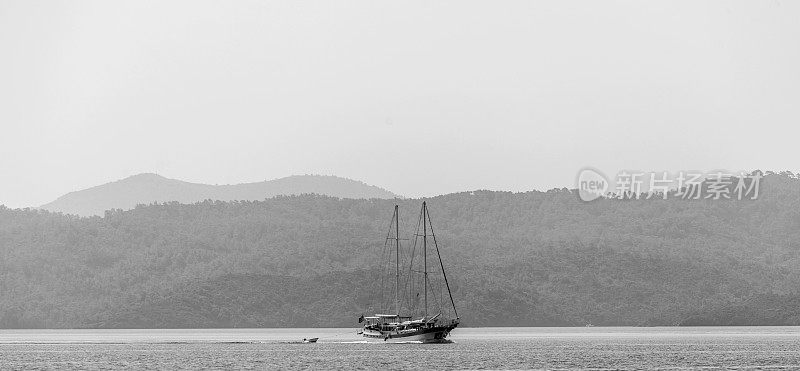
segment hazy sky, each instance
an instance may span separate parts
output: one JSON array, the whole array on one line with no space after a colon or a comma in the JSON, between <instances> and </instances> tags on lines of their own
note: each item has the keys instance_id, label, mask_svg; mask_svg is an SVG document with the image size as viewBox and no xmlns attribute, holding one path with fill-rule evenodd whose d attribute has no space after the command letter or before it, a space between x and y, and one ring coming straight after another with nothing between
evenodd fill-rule
<instances>
[{"instance_id":1,"label":"hazy sky","mask_svg":"<svg viewBox=\"0 0 800 371\"><path fill-rule=\"evenodd\" d=\"M147 171L168 177L213 184L249 182L307 173L338 175L361 180L407 196L432 195L472 189L525 190L572 186L579 168L590 165L612 174L621 169L661 170L762 169L799 171L800 99L800 2L794 1L629 1L392 1L329 2L207 1L0 1L0 203L12 207L37 206L69 192Z\"/></svg>"}]
</instances>

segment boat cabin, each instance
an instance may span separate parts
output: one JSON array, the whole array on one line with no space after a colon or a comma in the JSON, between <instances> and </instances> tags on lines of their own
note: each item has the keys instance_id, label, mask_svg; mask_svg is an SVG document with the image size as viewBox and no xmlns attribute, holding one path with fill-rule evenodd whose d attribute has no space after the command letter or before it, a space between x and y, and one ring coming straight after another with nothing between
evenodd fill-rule
<instances>
[{"instance_id":1,"label":"boat cabin","mask_svg":"<svg viewBox=\"0 0 800 371\"><path fill-rule=\"evenodd\" d=\"M377 315L364 317L367 326L372 325L379 325L398 324L407 321L411 320L411 316L404 316L389 314L375 314Z\"/></svg>"}]
</instances>

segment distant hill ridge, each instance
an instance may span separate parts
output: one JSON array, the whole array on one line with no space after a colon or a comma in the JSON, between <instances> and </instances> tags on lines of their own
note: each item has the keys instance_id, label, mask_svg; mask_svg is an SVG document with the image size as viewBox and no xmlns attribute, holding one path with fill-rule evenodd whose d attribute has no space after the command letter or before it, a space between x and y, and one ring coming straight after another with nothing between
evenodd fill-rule
<instances>
[{"instance_id":1,"label":"distant hill ridge","mask_svg":"<svg viewBox=\"0 0 800 371\"><path fill-rule=\"evenodd\" d=\"M342 198L365 199L388 199L398 196L382 188L366 184L359 181L334 176L312 175L297 175L267 181L229 185L213 185L189 182L168 178L152 173L143 173L120 180L82 190L69 193L40 207L45 210L85 216L102 215L106 209L132 209L138 204L176 201L182 203L192 203L208 199L225 201L240 200L261 200L280 195L294 195L311 193Z\"/></svg>"},{"instance_id":2,"label":"distant hill ridge","mask_svg":"<svg viewBox=\"0 0 800 371\"><path fill-rule=\"evenodd\" d=\"M79 218L36 210L0 208L0 328L66 328L355 327L359 316L392 308L394 273L385 248L387 226L395 205L399 205L401 236L414 238L422 199L368 200L305 195L248 202L206 202L150 205L97 218ZM515 192L473 191L426 198L459 314L465 326L571 326L800 325L800 175L765 172L756 200L611 199L582 202L575 190ZM402 290L413 310L420 286L408 285ZM408 242L401 247L405 258L414 245Z\"/></svg>"}]
</instances>

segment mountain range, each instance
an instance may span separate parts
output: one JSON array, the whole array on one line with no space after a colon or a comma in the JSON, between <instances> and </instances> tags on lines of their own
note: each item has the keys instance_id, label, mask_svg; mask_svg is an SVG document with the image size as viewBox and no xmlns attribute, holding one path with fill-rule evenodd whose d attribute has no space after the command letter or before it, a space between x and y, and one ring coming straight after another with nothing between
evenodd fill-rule
<instances>
[{"instance_id":1,"label":"mountain range","mask_svg":"<svg viewBox=\"0 0 800 371\"><path fill-rule=\"evenodd\" d=\"M173 202L144 205L127 211L111 210L102 217L82 218L40 210L0 208L0 328L355 327L360 314L383 313L391 307L393 271L385 244L388 226L395 204L399 204L401 237L411 239L415 233L422 199L356 199L304 194L253 201L205 201L189 204ZM567 326L800 325L800 174L766 172L756 200L681 199L673 193L666 199L600 199L583 203L576 190L563 189L523 192L472 191L426 198L454 298L464 326ZM403 295L415 299L419 286L410 285ZM415 247L410 240L401 249L401 258Z\"/></svg>"},{"instance_id":2,"label":"mountain range","mask_svg":"<svg viewBox=\"0 0 800 371\"><path fill-rule=\"evenodd\" d=\"M148 204L156 202L168 202L191 203L207 200L232 201L253 201L283 195L316 194L341 198L364 199L391 199L399 196L384 189L366 184L362 182L336 176L306 175L291 176L267 181L229 185L214 185L194 183L168 178L152 173L143 173L117 181L70 193L40 207L45 210L83 216L103 215L106 210L118 209L129 210L140 204Z\"/></svg>"}]
</instances>

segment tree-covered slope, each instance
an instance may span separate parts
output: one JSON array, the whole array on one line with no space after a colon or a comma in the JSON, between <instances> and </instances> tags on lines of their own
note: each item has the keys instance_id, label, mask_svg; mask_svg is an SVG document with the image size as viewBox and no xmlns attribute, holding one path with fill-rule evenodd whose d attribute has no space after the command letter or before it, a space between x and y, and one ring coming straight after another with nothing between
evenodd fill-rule
<instances>
[{"instance_id":1,"label":"tree-covered slope","mask_svg":"<svg viewBox=\"0 0 800 371\"><path fill-rule=\"evenodd\" d=\"M379 261L394 201L343 199L322 196L302 195L257 201L154 204L87 218L30 210L0 209L0 327L141 327L350 326L361 313L374 310ZM480 191L447 195L427 199L459 312L465 325L660 325L725 323L728 310L719 309L746 303L757 312L760 295L773 295L769 305L779 308L784 297L788 306L800 286L800 182L794 174L768 174L762 181L761 197L754 201L624 200L599 200L584 204L569 189L520 193ZM421 200L401 200L401 229L412 234ZM775 324L800 324L797 315L787 312L773 316Z\"/></svg>"}]
</instances>

